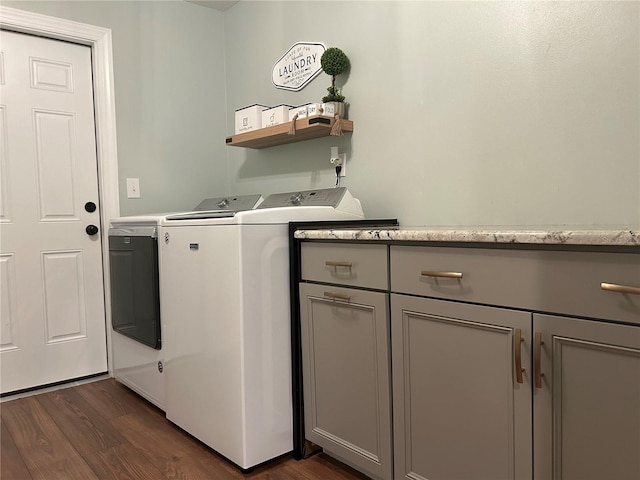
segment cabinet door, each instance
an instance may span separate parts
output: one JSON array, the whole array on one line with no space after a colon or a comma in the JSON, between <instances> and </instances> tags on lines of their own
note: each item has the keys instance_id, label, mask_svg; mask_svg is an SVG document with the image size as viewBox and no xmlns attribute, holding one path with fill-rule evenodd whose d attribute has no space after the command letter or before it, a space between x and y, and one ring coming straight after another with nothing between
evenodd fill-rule
<instances>
[{"instance_id":1,"label":"cabinet door","mask_svg":"<svg viewBox=\"0 0 640 480\"><path fill-rule=\"evenodd\" d=\"M393 294L391 298L395 479L470 480L530 479L532 475L531 420L530 347L531 313Z\"/></svg>"},{"instance_id":2,"label":"cabinet door","mask_svg":"<svg viewBox=\"0 0 640 480\"><path fill-rule=\"evenodd\" d=\"M376 478L390 479L392 475L389 347L388 300L387 294L353 289L302 283L300 287L302 350L306 438L347 463Z\"/></svg>"},{"instance_id":3,"label":"cabinet door","mask_svg":"<svg viewBox=\"0 0 640 480\"><path fill-rule=\"evenodd\" d=\"M604 479L635 480L640 479L640 327L544 315L534 315L534 368L534 385L537 372L542 375L534 389L534 436L535 478L541 480L600 480ZM536 334L540 334L539 355L538 351Z\"/></svg>"}]
</instances>

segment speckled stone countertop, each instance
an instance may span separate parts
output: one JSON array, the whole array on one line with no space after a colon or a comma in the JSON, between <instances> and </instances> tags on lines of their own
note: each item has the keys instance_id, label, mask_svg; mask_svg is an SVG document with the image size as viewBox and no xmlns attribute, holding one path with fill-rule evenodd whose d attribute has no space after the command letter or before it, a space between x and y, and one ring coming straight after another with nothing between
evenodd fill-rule
<instances>
[{"instance_id":1,"label":"speckled stone countertop","mask_svg":"<svg viewBox=\"0 0 640 480\"><path fill-rule=\"evenodd\" d=\"M512 244L566 245L640 247L640 228L627 229L623 228L601 229L576 229L560 227L556 229L517 227L428 227L410 228L400 227L401 228L361 229L301 230L295 231L295 238L313 240L377 241L428 242L446 242Z\"/></svg>"}]
</instances>

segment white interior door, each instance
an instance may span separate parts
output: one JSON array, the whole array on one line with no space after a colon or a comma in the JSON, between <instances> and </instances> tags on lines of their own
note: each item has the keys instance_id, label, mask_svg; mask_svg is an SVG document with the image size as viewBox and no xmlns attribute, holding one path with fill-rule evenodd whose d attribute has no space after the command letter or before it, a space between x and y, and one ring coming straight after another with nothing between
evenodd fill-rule
<instances>
[{"instance_id":1,"label":"white interior door","mask_svg":"<svg viewBox=\"0 0 640 480\"><path fill-rule=\"evenodd\" d=\"M0 286L0 391L6 393L107 371L102 258L91 62L91 51L89 47L2 30L0 34ZM86 231L91 224L99 231L92 236ZM96 205L95 211L85 207L88 201Z\"/></svg>"}]
</instances>

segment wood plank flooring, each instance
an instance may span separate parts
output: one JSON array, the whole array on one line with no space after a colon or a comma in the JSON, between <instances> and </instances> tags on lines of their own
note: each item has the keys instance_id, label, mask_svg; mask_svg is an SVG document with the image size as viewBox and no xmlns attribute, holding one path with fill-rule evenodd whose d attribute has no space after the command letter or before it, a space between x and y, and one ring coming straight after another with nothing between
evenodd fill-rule
<instances>
[{"instance_id":1,"label":"wood plank flooring","mask_svg":"<svg viewBox=\"0 0 640 480\"><path fill-rule=\"evenodd\" d=\"M322 453L298 462L288 455L245 474L206 446L166 420L164 413L113 379L108 379L82 385L3 402L0 406L1 427L0 476L1 480L109 480L228 480L240 479L255 480L363 480L367 477Z\"/></svg>"}]
</instances>

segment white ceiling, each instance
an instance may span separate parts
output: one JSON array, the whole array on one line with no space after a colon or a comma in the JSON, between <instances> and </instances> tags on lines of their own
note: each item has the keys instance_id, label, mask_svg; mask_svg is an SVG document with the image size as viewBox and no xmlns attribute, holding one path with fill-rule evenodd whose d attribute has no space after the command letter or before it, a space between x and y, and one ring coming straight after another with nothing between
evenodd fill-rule
<instances>
[{"instance_id":1,"label":"white ceiling","mask_svg":"<svg viewBox=\"0 0 640 480\"><path fill-rule=\"evenodd\" d=\"M216 0L202 0L198 1L192 0L184 0L201 6L202 6L222 11L226 10L238 2L239 0L232 1Z\"/></svg>"}]
</instances>

